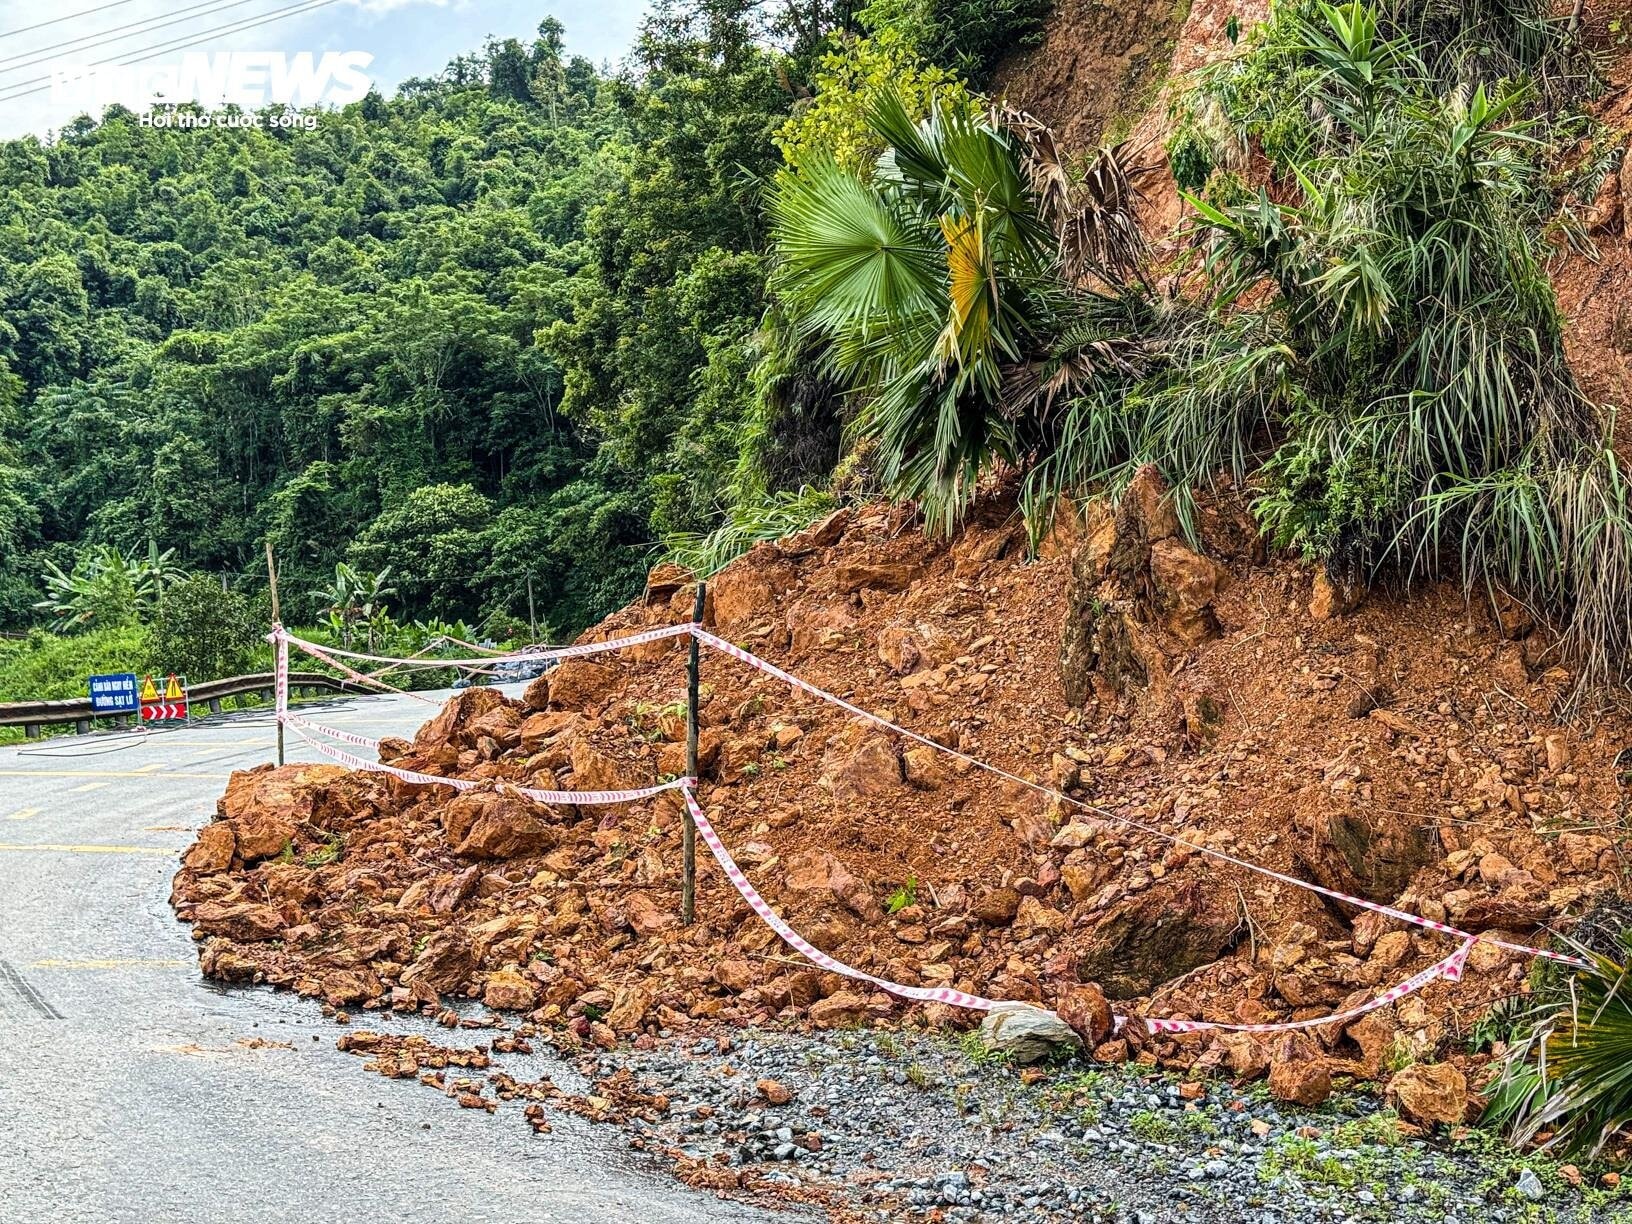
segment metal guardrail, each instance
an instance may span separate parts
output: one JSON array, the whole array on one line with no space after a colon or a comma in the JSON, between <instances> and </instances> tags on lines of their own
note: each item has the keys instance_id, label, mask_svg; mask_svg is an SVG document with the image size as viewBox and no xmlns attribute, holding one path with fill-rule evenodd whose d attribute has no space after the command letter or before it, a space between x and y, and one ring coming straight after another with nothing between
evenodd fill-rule
<instances>
[{"instance_id":1,"label":"metal guardrail","mask_svg":"<svg viewBox=\"0 0 1632 1224\"><path fill-rule=\"evenodd\" d=\"M98 715L93 712L89 696L77 699L0 703L0 726L23 726L27 738L37 738L42 727L72 723L80 734L89 733L94 719L109 719L121 724L135 715ZM220 713L222 699L249 694L258 693L270 700L274 695L275 674L268 672L209 681L190 686L188 693L189 703L204 702L212 713ZM343 693L367 693L367 688L354 682L315 672L290 672L289 679L291 695L301 695L303 690L321 690Z\"/></svg>"}]
</instances>

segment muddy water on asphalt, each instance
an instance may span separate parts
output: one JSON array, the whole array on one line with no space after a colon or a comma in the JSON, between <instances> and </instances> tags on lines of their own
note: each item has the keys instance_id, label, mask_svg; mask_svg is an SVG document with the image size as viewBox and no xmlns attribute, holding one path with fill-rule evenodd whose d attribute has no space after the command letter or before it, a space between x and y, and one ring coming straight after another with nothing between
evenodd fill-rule
<instances>
[{"instance_id":1,"label":"muddy water on asphalt","mask_svg":"<svg viewBox=\"0 0 1632 1224\"><path fill-rule=\"evenodd\" d=\"M691 1222L772 1218L686 1189L626 1150L618 1132L562 1116L551 1136L533 1136L513 1103L494 1115L463 1109L413 1081L385 1081L334 1048L339 1030L308 1001L268 991L219 988L200 979L190 931L176 921L166 899L178 855L209 815L230 771L270 759L272 732L264 719L229 717L154 737L71 737L0 751L0 1119L0 1218L75 1221L248 1221L374 1218L425 1221ZM426 707L399 699L366 699L333 708L327 719L375 735L412 729ZM454 1035L415 1020L361 1014L358 1025L434 1033L444 1045L486 1041L481 1030ZM503 1059L517 1079L546 1074L572 1088L574 1073L546 1055Z\"/></svg>"}]
</instances>

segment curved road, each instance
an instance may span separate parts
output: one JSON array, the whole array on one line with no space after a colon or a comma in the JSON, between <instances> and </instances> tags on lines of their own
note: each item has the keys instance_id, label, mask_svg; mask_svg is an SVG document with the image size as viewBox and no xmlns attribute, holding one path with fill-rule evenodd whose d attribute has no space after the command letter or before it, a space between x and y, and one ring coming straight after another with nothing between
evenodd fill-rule
<instances>
[{"instance_id":1,"label":"curved road","mask_svg":"<svg viewBox=\"0 0 1632 1224\"><path fill-rule=\"evenodd\" d=\"M338 1030L307 1001L262 990L223 990L201 981L188 928L176 921L166 901L178 855L209 816L231 770L272 759L273 729L266 715L230 715L170 731L60 738L0 751L0 1215L10 1221L301 1221L337 1219L674 1224L776 1218L681 1187L660 1170L634 1161L616 1130L559 1117L553 1136L534 1137L513 1104L493 1115L457 1107L412 1081L386 1082L334 1047ZM325 720L369 735L411 732L430 708L403 697L360 698L324 711ZM310 749L291 736L289 760L312 759Z\"/></svg>"}]
</instances>

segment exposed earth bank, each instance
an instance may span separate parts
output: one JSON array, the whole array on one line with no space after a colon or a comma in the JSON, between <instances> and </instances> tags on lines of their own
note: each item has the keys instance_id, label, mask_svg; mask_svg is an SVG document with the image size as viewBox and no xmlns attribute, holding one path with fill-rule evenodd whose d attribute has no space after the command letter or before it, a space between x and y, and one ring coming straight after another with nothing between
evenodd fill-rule
<instances>
[{"instance_id":1,"label":"exposed earth bank","mask_svg":"<svg viewBox=\"0 0 1632 1224\"><path fill-rule=\"evenodd\" d=\"M1561 713L1574 681L1525 614L1430 587L1360 603L1320 574L1258 557L1249 523L1228 500L1205 508L1193 550L1148 472L1117 508L1062 514L1038 561L1027 561L1022 526L1000 496L954 541L929 541L902 509L847 511L740 559L711 582L707 622L726 637L875 712L1058 791L1052 800L866 724L721 655L704 652L703 803L748 876L805 936L843 961L892 980L1052 1005L1104 996L1130 1021L1112 1036L1100 1016L1080 1025L1094 1059L1268 1081L1278 1097L1314 1105L1346 1078L1434 1077L1427 1093L1390 1089L1416 1127L1457 1124L1478 1114L1491 1056L1466 1040L1494 1000L1527 989L1528 960L1481 940L1462 984L1438 983L1362 1020L1267 1038L1229 1032L1146 1037L1140 1015L1254 1023L1319 1018L1358 1004L1447 954L1447 940L1208 858L1208 848L1513 942L1540 942L1620 886L1627 728L1618 715L1571 723ZM672 799L607 807L543 807L501 790L500 782L579 790L639 786L683 770L684 645L674 639L563 665L515 701L487 688L462 693L408 741L385 741L380 756L404 768L494 782L466 794L338 768L299 766L239 773L175 878L174 903L195 930L208 976L292 988L337 1008L442 1009L444 995L520 1012L562 1044L609 1047L710 1021L837 1030L880 1022L955 1034L979 1018L938 1004L909 1005L803 963L751 913L711 862L701 866L696 927L678 926L680 813ZM686 574L656 571L645 599L585 635L604 639L687 618L693 597Z\"/></svg>"}]
</instances>

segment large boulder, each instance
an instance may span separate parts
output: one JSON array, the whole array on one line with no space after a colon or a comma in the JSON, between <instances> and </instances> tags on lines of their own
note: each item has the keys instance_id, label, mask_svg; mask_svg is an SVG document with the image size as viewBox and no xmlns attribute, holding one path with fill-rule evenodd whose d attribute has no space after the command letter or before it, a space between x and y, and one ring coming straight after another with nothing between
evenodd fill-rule
<instances>
[{"instance_id":1,"label":"large boulder","mask_svg":"<svg viewBox=\"0 0 1632 1224\"><path fill-rule=\"evenodd\" d=\"M1388 1095L1395 1099L1402 1113L1412 1120L1424 1125L1440 1123L1455 1125L1463 1121L1468 1099L1466 1078L1452 1063L1425 1064L1417 1063L1406 1067L1394 1075L1388 1086Z\"/></svg>"},{"instance_id":2,"label":"large boulder","mask_svg":"<svg viewBox=\"0 0 1632 1224\"><path fill-rule=\"evenodd\" d=\"M1195 645L1217 634L1219 625L1212 611L1213 600L1227 579L1227 571L1216 562L1188 548L1174 538L1156 541L1150 548L1150 579L1154 609L1164 627L1187 645Z\"/></svg>"},{"instance_id":3,"label":"large boulder","mask_svg":"<svg viewBox=\"0 0 1632 1224\"><path fill-rule=\"evenodd\" d=\"M507 965L491 975L483 987L483 1004L492 1010L529 1011L537 1006L538 989L537 984L525 976L516 965Z\"/></svg>"},{"instance_id":4,"label":"large boulder","mask_svg":"<svg viewBox=\"0 0 1632 1224\"><path fill-rule=\"evenodd\" d=\"M1332 1083L1328 1062L1304 1033L1294 1032L1286 1034L1277 1044L1272 1055L1268 1084L1271 1095L1280 1100L1311 1108L1321 1104L1331 1095Z\"/></svg>"},{"instance_id":5,"label":"large boulder","mask_svg":"<svg viewBox=\"0 0 1632 1224\"><path fill-rule=\"evenodd\" d=\"M414 738L414 748L420 752L432 751L443 744L460 748L472 746L475 738L468 732L471 723L498 708L508 705L507 699L496 689L486 686L476 686L464 690L448 700L434 717L420 727Z\"/></svg>"},{"instance_id":6,"label":"large boulder","mask_svg":"<svg viewBox=\"0 0 1632 1224\"><path fill-rule=\"evenodd\" d=\"M1036 1062L1060 1052L1068 1052L1080 1049L1082 1042L1078 1033L1055 1013L1022 1003L1002 1003L988 1011L981 1025L981 1040L988 1050L1008 1055L1015 1063L1026 1064Z\"/></svg>"},{"instance_id":7,"label":"large boulder","mask_svg":"<svg viewBox=\"0 0 1632 1224\"><path fill-rule=\"evenodd\" d=\"M226 870L230 867L236 848L235 836L231 823L227 821L215 821L201 828L194 843L183 855L183 867L200 875L215 874Z\"/></svg>"},{"instance_id":8,"label":"large boulder","mask_svg":"<svg viewBox=\"0 0 1632 1224\"><path fill-rule=\"evenodd\" d=\"M550 708L580 711L600 705L622 684L622 673L612 666L589 659L566 659L551 673L548 700Z\"/></svg>"},{"instance_id":9,"label":"large boulder","mask_svg":"<svg viewBox=\"0 0 1632 1224\"><path fill-rule=\"evenodd\" d=\"M820 784L830 789L836 800L885 797L898 793L903 785L903 766L890 738L880 733L866 734L857 744L843 738L832 747L824 758Z\"/></svg>"},{"instance_id":10,"label":"large boulder","mask_svg":"<svg viewBox=\"0 0 1632 1224\"><path fill-rule=\"evenodd\" d=\"M489 791L473 791L457 796L442 807L440 814L445 834L457 855L477 859L504 859L541 854L555 844L556 832L553 826L540 816L536 805L521 797Z\"/></svg>"},{"instance_id":11,"label":"large boulder","mask_svg":"<svg viewBox=\"0 0 1632 1224\"><path fill-rule=\"evenodd\" d=\"M281 912L274 906L250 902L232 903L207 901L194 906L192 920L196 929L206 935L221 936L239 943L259 942L280 938L285 926Z\"/></svg>"},{"instance_id":12,"label":"large boulder","mask_svg":"<svg viewBox=\"0 0 1632 1224\"><path fill-rule=\"evenodd\" d=\"M1304 790L1293 809L1294 851L1310 878L1322 886L1380 902L1391 902L1404 891L1417 871L1440 861L1434 835L1420 819L1406 814L1411 810L1407 802L1354 803L1330 793L1320 786Z\"/></svg>"},{"instance_id":13,"label":"large boulder","mask_svg":"<svg viewBox=\"0 0 1632 1224\"><path fill-rule=\"evenodd\" d=\"M1081 976L1099 983L1108 997L1122 1000L1147 994L1157 986L1218 959L1235 943L1240 925L1235 898L1196 873L1176 878L1171 875L1137 894L1108 903L1103 909L1085 916L1072 944Z\"/></svg>"},{"instance_id":14,"label":"large boulder","mask_svg":"<svg viewBox=\"0 0 1632 1224\"><path fill-rule=\"evenodd\" d=\"M461 989L466 986L478 963L466 934L458 928L449 928L437 932L428 938L414 961L401 975L401 986L411 989L417 985L423 985L439 994Z\"/></svg>"},{"instance_id":15,"label":"large boulder","mask_svg":"<svg viewBox=\"0 0 1632 1224\"><path fill-rule=\"evenodd\" d=\"M886 915L870 889L829 852L820 850L808 850L795 855L789 862L784 888L791 893L808 895L819 901L832 901L869 923L881 923Z\"/></svg>"}]
</instances>

